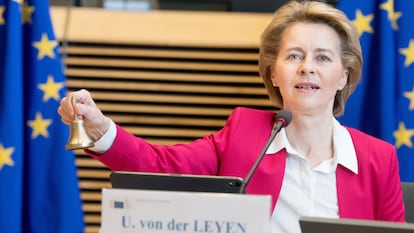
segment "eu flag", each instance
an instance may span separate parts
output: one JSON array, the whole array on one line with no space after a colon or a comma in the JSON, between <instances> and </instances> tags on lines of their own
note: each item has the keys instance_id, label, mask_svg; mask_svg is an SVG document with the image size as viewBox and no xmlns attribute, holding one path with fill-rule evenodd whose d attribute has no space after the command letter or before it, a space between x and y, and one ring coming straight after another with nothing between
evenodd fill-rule
<instances>
[{"instance_id":1,"label":"eu flag","mask_svg":"<svg viewBox=\"0 0 414 233\"><path fill-rule=\"evenodd\" d=\"M73 153L65 151L65 146L68 135L68 127L62 124L56 110L62 97L66 91L63 68L57 42L54 35L49 13L48 0L35 0L31 1L15 0L0 0L0 232L14 233L27 232L39 233L82 232L84 226L79 187Z\"/></svg>"},{"instance_id":2,"label":"eu flag","mask_svg":"<svg viewBox=\"0 0 414 233\"><path fill-rule=\"evenodd\" d=\"M343 0L338 3L338 8L344 11L357 27L360 37L364 60L363 74L362 81L348 102L346 107L344 116L339 119L344 124L358 128L370 134L385 140L395 145L399 159L401 181L414 181L414 150L413 146L414 134L414 15L414 0L369 0L357 1Z\"/></svg>"}]
</instances>

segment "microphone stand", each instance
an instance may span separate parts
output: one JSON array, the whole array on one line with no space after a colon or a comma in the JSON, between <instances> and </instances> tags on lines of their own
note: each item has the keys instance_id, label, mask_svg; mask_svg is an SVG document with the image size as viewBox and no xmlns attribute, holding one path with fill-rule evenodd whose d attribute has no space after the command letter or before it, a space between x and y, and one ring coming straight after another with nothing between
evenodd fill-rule
<instances>
[{"instance_id":1,"label":"microphone stand","mask_svg":"<svg viewBox=\"0 0 414 233\"><path fill-rule=\"evenodd\" d=\"M272 130L272 133L267 142L265 146L262 150L258 157L253 166L250 170L246 177L241 184L240 193L246 193L246 187L253 175L264 156L267 150L277 134L281 129L284 125L282 121L277 121L277 122Z\"/></svg>"}]
</instances>

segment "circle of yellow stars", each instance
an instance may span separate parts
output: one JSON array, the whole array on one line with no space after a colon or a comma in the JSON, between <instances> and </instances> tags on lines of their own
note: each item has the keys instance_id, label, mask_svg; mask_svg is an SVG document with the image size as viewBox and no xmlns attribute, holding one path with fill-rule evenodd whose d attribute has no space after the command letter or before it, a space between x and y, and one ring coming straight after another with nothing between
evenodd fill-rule
<instances>
[{"instance_id":1,"label":"circle of yellow stars","mask_svg":"<svg viewBox=\"0 0 414 233\"><path fill-rule=\"evenodd\" d=\"M55 40L50 40L47 34L43 33L39 41L32 42L33 47L37 49L38 53L37 59L40 60L46 57L48 57L54 60L55 56L54 49L58 46L58 42ZM40 136L47 138L49 137L48 131L48 127L52 124L52 119L44 119L41 113L37 111L35 119L27 121L27 124L32 130L31 138L34 139ZM38 84L38 89L43 92L43 102L46 102L50 99L60 100L59 91L64 87L64 83L55 82L53 75L49 75L45 83ZM14 162L11 155L15 152L15 147L6 147L0 143L0 170L6 165L10 166L14 166ZM32 15L35 10L33 6L29 6L27 2L23 2L23 0L15 0L13 1L21 5L22 23L32 24ZM4 25L6 23L4 17L5 7L0 5L0 25Z\"/></svg>"},{"instance_id":2,"label":"circle of yellow stars","mask_svg":"<svg viewBox=\"0 0 414 233\"><path fill-rule=\"evenodd\" d=\"M395 139L395 143L396 149L404 145L412 149L413 145L411 138L414 136L414 129L407 129L404 122L399 122L398 129L394 131L393 135ZM360 37L365 33L374 33L374 29L371 27L371 23L374 18L374 14L369 14L365 15L358 9L355 14L356 16L353 22L356 27ZM394 0L388 0L380 5L380 9L386 11L393 30L398 30L398 19L402 17L402 12L396 12L394 8ZM400 48L399 51L405 58L404 67L407 67L414 63L414 40L411 39L407 48ZM410 91L404 93L404 97L408 98L410 103L409 106L409 110L414 110L414 88Z\"/></svg>"}]
</instances>

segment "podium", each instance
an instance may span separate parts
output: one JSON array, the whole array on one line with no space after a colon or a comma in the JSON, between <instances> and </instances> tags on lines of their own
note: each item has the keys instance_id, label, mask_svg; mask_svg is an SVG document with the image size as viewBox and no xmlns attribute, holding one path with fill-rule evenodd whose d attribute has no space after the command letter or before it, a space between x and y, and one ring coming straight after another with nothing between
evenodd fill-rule
<instances>
[{"instance_id":1,"label":"podium","mask_svg":"<svg viewBox=\"0 0 414 233\"><path fill-rule=\"evenodd\" d=\"M112 189L102 189L102 205L101 228L100 233L174 233L180 232L191 233L270 233L271 199L271 195L252 195L228 193L191 192L177 191L138 190L110 188Z\"/></svg>"}]
</instances>

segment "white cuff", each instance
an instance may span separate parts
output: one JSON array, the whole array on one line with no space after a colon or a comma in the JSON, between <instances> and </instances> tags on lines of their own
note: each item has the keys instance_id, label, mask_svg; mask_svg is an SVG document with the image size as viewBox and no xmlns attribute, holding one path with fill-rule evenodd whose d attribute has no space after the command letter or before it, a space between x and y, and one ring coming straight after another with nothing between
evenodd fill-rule
<instances>
[{"instance_id":1,"label":"white cuff","mask_svg":"<svg viewBox=\"0 0 414 233\"><path fill-rule=\"evenodd\" d=\"M95 146L88 149L96 153L101 154L106 152L112 145L115 139L117 132L116 126L114 122L111 119L109 127L107 131L100 139L95 142Z\"/></svg>"}]
</instances>

